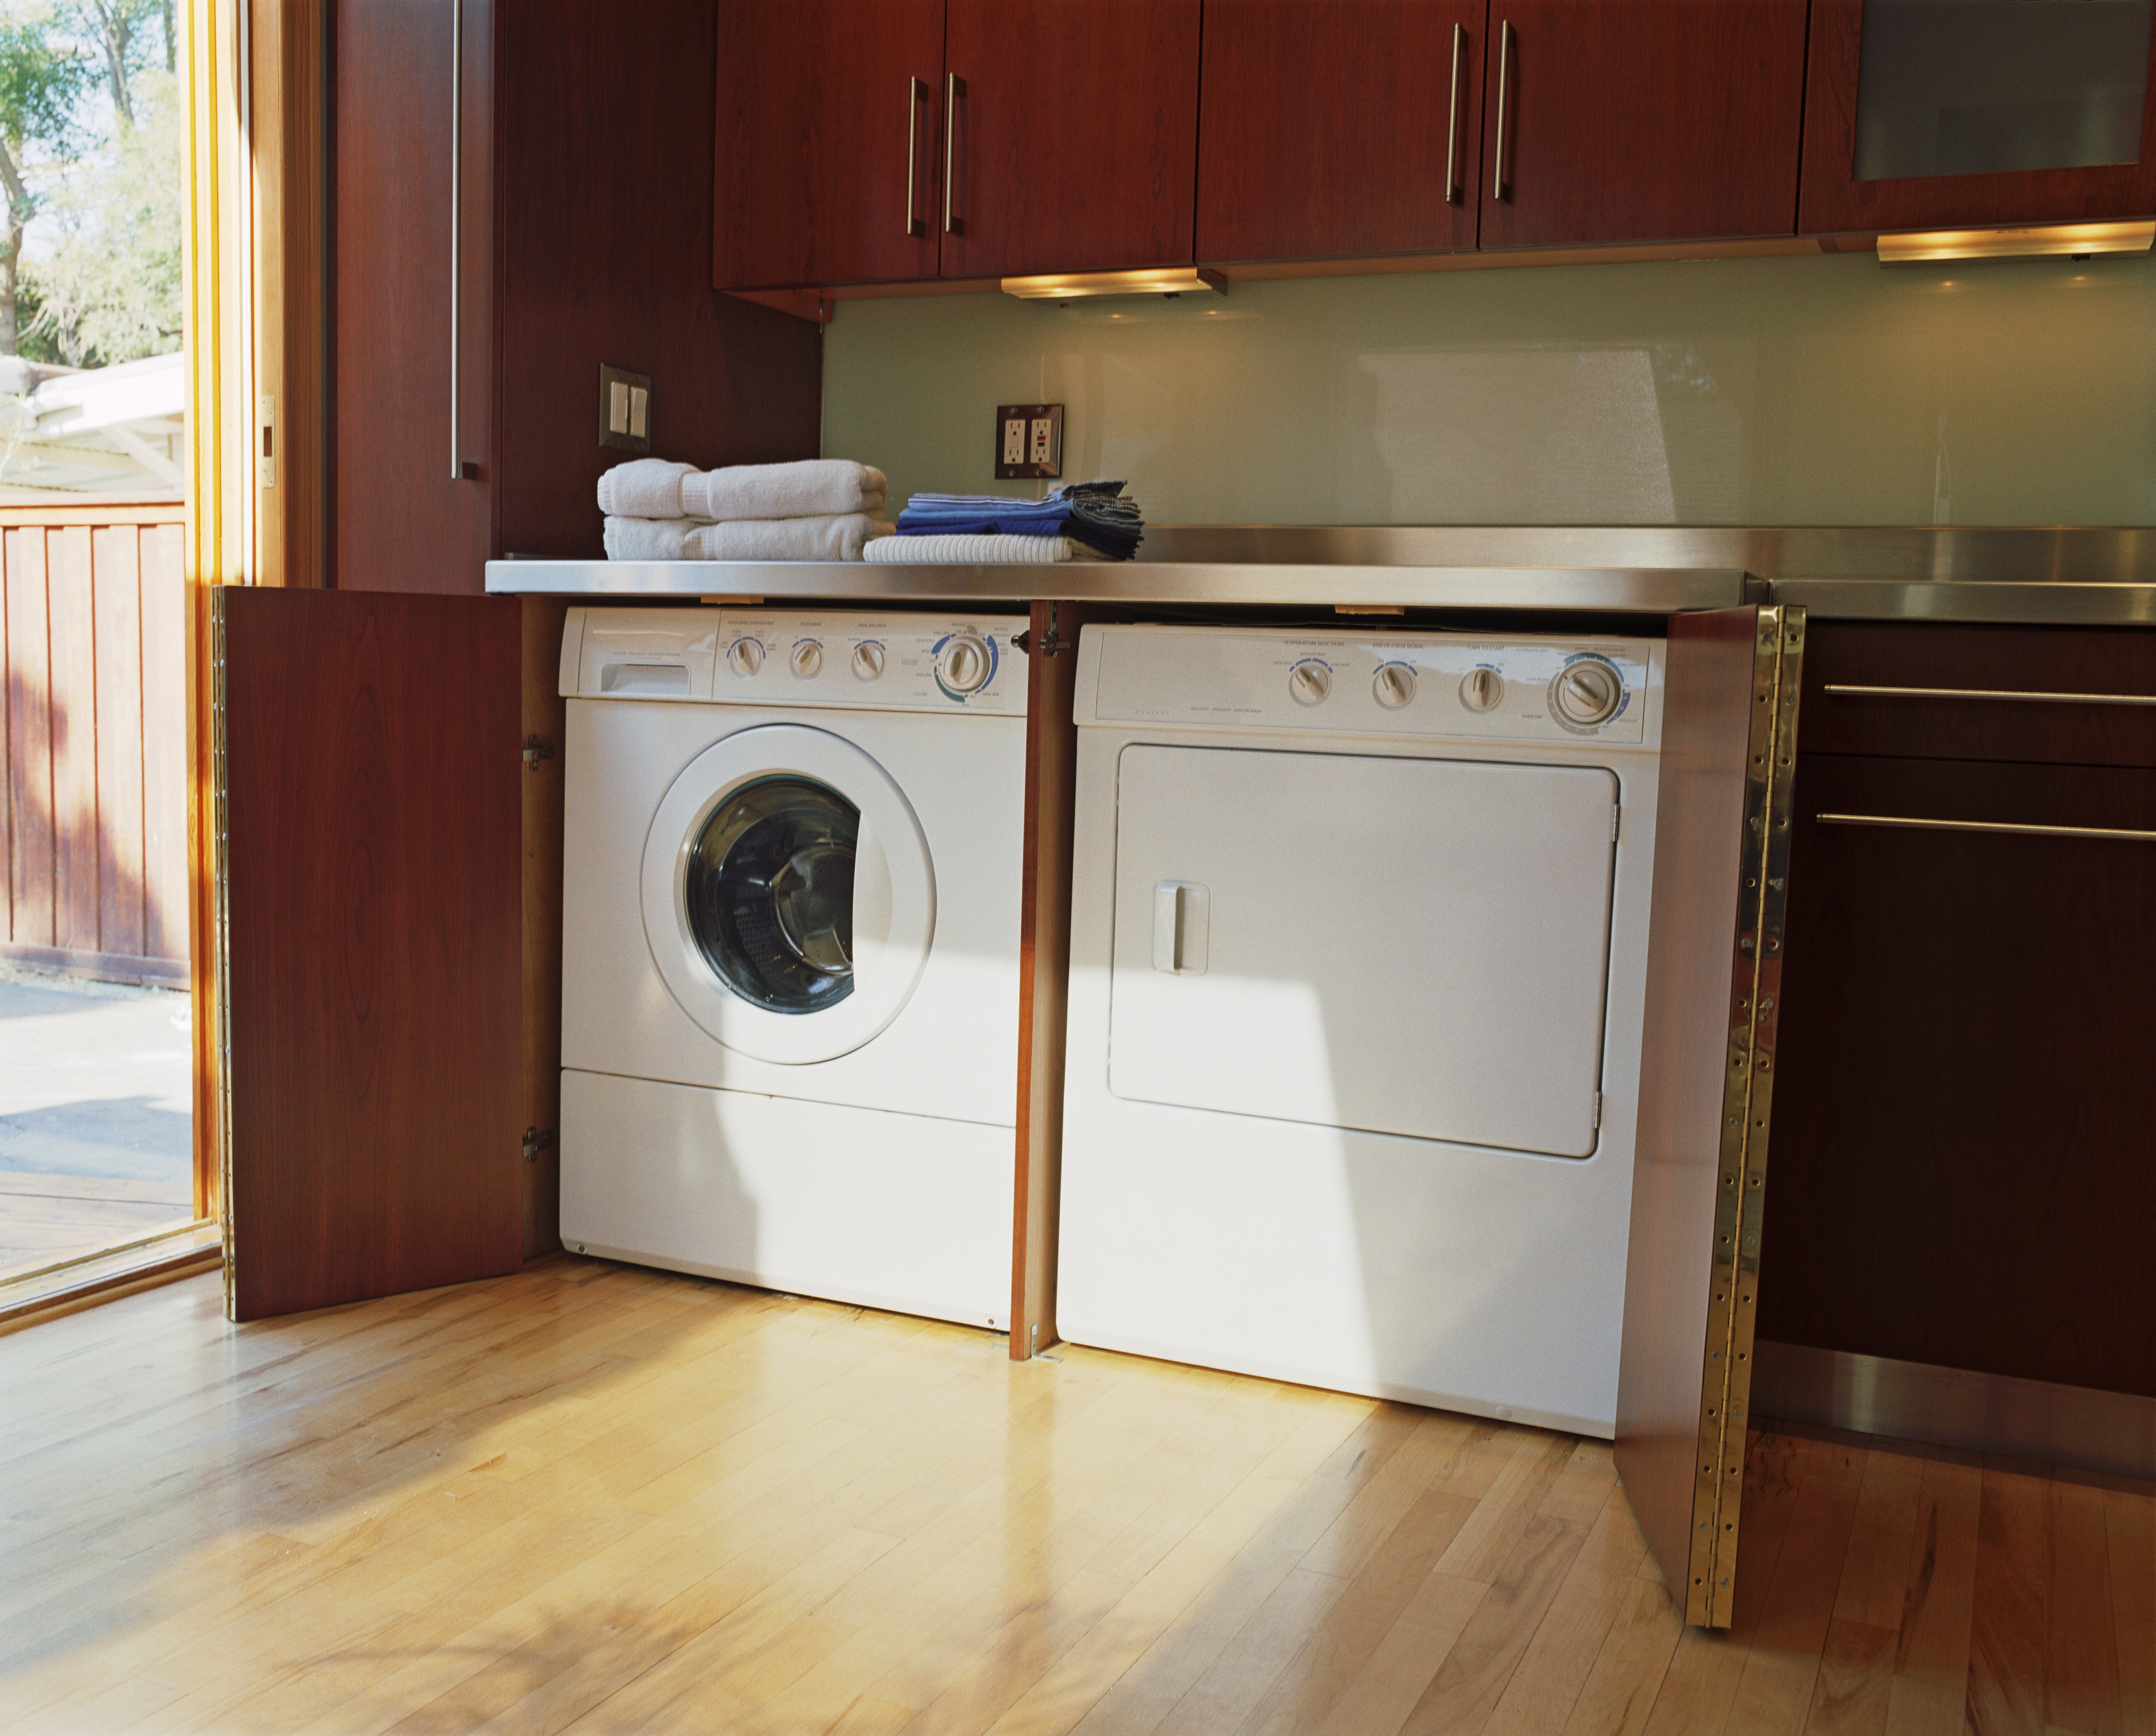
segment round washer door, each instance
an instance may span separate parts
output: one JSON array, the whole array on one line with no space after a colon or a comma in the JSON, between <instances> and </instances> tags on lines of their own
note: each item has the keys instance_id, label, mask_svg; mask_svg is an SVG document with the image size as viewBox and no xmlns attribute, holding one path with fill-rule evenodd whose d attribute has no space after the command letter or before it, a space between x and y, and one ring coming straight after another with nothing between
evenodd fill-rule
<instances>
[{"instance_id":1,"label":"round washer door","mask_svg":"<svg viewBox=\"0 0 2156 1736\"><path fill-rule=\"evenodd\" d=\"M798 1065L832 1060L864 1045L891 1023L909 997L927 962L936 922L933 866L916 816L898 787L868 753L829 732L791 724L751 727L711 745L685 767L660 802L646 840L640 872L644 922L653 958L674 998L696 1023L726 1047L767 1062Z\"/></svg>"}]
</instances>

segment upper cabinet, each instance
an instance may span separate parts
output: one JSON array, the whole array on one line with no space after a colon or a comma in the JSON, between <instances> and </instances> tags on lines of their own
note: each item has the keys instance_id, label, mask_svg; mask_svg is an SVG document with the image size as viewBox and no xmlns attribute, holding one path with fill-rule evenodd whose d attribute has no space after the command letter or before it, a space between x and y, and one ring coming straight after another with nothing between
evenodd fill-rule
<instances>
[{"instance_id":1,"label":"upper cabinet","mask_svg":"<svg viewBox=\"0 0 2156 1736\"><path fill-rule=\"evenodd\" d=\"M1206 0L1197 193L1197 257L1209 262L1427 253L1475 247L1477 233L1487 0Z\"/></svg>"},{"instance_id":2,"label":"upper cabinet","mask_svg":"<svg viewBox=\"0 0 2156 1736\"><path fill-rule=\"evenodd\" d=\"M1808 233L2140 218L2156 212L2156 111L2151 111L2152 0L1813 0L1802 225Z\"/></svg>"},{"instance_id":3,"label":"upper cabinet","mask_svg":"<svg viewBox=\"0 0 2156 1736\"><path fill-rule=\"evenodd\" d=\"M943 125L943 0L723 0L718 15L714 284L726 289L931 279L938 272Z\"/></svg>"},{"instance_id":4,"label":"upper cabinet","mask_svg":"<svg viewBox=\"0 0 2156 1736\"><path fill-rule=\"evenodd\" d=\"M1804 72L1805 0L1491 0L1479 245L1487 249L1790 234L1794 231Z\"/></svg>"}]
</instances>

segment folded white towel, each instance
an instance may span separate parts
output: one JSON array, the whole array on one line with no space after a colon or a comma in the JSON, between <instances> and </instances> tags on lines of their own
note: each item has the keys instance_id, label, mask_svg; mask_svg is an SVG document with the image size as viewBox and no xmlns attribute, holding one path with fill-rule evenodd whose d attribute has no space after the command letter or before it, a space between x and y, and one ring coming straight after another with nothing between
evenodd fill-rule
<instances>
[{"instance_id":1,"label":"folded white towel","mask_svg":"<svg viewBox=\"0 0 2156 1736\"><path fill-rule=\"evenodd\" d=\"M681 479L679 511L686 516L716 521L794 519L820 516L880 512L887 500L888 480L880 470L849 460L822 460L773 465L735 466L690 475Z\"/></svg>"},{"instance_id":2,"label":"folded white towel","mask_svg":"<svg viewBox=\"0 0 2156 1736\"><path fill-rule=\"evenodd\" d=\"M946 533L892 537L868 545L862 557L869 562L891 564L956 565L1039 564L1106 558L1084 545L1065 537L988 533Z\"/></svg>"},{"instance_id":3,"label":"folded white towel","mask_svg":"<svg viewBox=\"0 0 2156 1736\"><path fill-rule=\"evenodd\" d=\"M696 521L679 517L661 519L630 516L609 516L604 521L603 543L608 559L626 561L670 561L692 558L687 547L689 537L701 527Z\"/></svg>"},{"instance_id":4,"label":"folded white towel","mask_svg":"<svg viewBox=\"0 0 2156 1736\"><path fill-rule=\"evenodd\" d=\"M891 539L896 526L864 513L762 520L736 520L692 527L685 542L689 557L721 561L859 561L875 539Z\"/></svg>"},{"instance_id":5,"label":"folded white towel","mask_svg":"<svg viewBox=\"0 0 2156 1736\"><path fill-rule=\"evenodd\" d=\"M685 516L681 501L682 480L696 473L690 465L645 457L617 465L603 473L598 480L597 495L599 509L608 516L660 520L677 519Z\"/></svg>"}]
</instances>

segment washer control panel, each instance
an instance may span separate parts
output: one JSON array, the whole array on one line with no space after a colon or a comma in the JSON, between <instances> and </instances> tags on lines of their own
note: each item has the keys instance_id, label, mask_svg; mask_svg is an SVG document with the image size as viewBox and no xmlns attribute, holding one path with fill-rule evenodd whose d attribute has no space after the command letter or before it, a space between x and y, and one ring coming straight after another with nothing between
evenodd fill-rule
<instances>
[{"instance_id":1,"label":"washer control panel","mask_svg":"<svg viewBox=\"0 0 2156 1736\"><path fill-rule=\"evenodd\" d=\"M1024 715L1027 702L1026 655L1013 641L1026 629L1026 617L783 610L587 607L571 609L565 625L561 690L565 696Z\"/></svg>"},{"instance_id":2,"label":"washer control panel","mask_svg":"<svg viewBox=\"0 0 2156 1736\"><path fill-rule=\"evenodd\" d=\"M1451 633L1283 632L1265 629L1113 626L1087 628L1079 680L1077 722L1156 722L1191 727L1550 742L1587 739L1636 745L1646 739L1648 696L1658 662L1656 641L1645 639Z\"/></svg>"}]
</instances>

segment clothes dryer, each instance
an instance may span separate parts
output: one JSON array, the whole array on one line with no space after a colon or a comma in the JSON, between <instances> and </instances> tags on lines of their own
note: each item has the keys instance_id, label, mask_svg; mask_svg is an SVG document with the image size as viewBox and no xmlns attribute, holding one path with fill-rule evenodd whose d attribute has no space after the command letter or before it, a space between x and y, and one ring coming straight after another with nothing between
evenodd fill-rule
<instances>
[{"instance_id":1,"label":"clothes dryer","mask_svg":"<svg viewBox=\"0 0 2156 1736\"><path fill-rule=\"evenodd\" d=\"M1647 638L1104 626L1084 629L1076 678L1077 788L1058 1302L1059 1331L1071 1341L1604 1436L1614 1429L1640 1061L1660 735L1662 645Z\"/></svg>"},{"instance_id":2,"label":"clothes dryer","mask_svg":"<svg viewBox=\"0 0 2156 1736\"><path fill-rule=\"evenodd\" d=\"M991 1326L1008 1323L1014 1133L1026 675L1017 618L651 608L571 609L560 664L567 706L561 1235L572 1250L811 1295Z\"/></svg>"}]
</instances>

